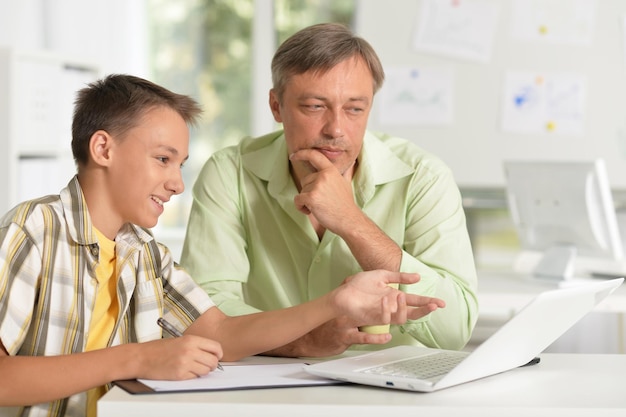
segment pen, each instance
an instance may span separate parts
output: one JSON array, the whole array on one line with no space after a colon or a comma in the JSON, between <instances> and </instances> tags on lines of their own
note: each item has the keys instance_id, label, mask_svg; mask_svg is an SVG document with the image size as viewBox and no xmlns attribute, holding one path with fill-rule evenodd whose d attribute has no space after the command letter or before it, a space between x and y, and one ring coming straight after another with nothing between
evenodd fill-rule
<instances>
[{"instance_id":1,"label":"pen","mask_svg":"<svg viewBox=\"0 0 626 417\"><path fill-rule=\"evenodd\" d=\"M179 331L172 325L169 322L162 318L158 318L157 322L159 326L172 336L175 337L182 337L182 333Z\"/></svg>"},{"instance_id":2,"label":"pen","mask_svg":"<svg viewBox=\"0 0 626 417\"><path fill-rule=\"evenodd\" d=\"M172 336L175 337L181 337L182 333L179 331L171 324L163 318L161 317L162 318L158 318L157 323L160 327ZM218 362L217 368L223 371L223 369L222 365Z\"/></svg>"}]
</instances>

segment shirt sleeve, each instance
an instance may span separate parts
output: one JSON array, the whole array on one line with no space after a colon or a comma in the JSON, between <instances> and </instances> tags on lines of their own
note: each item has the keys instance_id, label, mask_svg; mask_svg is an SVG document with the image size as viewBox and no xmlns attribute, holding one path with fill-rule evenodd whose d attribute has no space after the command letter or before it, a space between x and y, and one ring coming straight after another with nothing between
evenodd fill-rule
<instances>
[{"instance_id":1,"label":"shirt sleeve","mask_svg":"<svg viewBox=\"0 0 626 417\"><path fill-rule=\"evenodd\" d=\"M180 263L207 293L221 310L228 315L239 315L258 312L259 310L245 303L243 293L243 284L247 282L250 266L246 251L247 243L242 221L243 211L240 207L238 176L239 166L234 155L227 153L218 153L209 159L201 171L192 190L193 201Z\"/></svg>"},{"instance_id":2,"label":"shirt sleeve","mask_svg":"<svg viewBox=\"0 0 626 417\"><path fill-rule=\"evenodd\" d=\"M477 278L473 255L460 193L450 171L443 166L436 170L436 175L422 175L418 172L415 176L410 195L412 196L407 208L407 223L400 271L420 273L421 278L419 283L409 286L405 290L422 295L441 298L446 302L446 306L419 320L409 322L400 328L401 332L409 334L422 343L428 346L449 349L460 349L465 345L471 336L478 315L477 288Z\"/></svg>"},{"instance_id":3,"label":"shirt sleeve","mask_svg":"<svg viewBox=\"0 0 626 417\"><path fill-rule=\"evenodd\" d=\"M5 227L0 228L0 340L10 355L17 354L26 336L32 318L35 299L36 286L41 266L41 260L35 247L24 231L13 223Z\"/></svg>"},{"instance_id":4,"label":"shirt sleeve","mask_svg":"<svg viewBox=\"0 0 626 417\"><path fill-rule=\"evenodd\" d=\"M211 299L204 290L197 285L197 284L185 270L174 262L170 252L165 246L159 245L162 255L163 267L164 317L182 331L206 311L215 305Z\"/></svg>"}]
</instances>

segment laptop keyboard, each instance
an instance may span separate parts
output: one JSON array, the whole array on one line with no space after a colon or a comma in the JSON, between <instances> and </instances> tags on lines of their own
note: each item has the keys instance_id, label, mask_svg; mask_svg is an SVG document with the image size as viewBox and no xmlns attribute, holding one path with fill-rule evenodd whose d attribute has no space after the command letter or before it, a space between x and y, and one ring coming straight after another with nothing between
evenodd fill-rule
<instances>
[{"instance_id":1,"label":"laptop keyboard","mask_svg":"<svg viewBox=\"0 0 626 417\"><path fill-rule=\"evenodd\" d=\"M413 378L420 379L431 379L447 373L465 358L470 353L457 351L443 351L432 354L394 362L369 368L362 369L360 372L368 374L382 375Z\"/></svg>"}]
</instances>

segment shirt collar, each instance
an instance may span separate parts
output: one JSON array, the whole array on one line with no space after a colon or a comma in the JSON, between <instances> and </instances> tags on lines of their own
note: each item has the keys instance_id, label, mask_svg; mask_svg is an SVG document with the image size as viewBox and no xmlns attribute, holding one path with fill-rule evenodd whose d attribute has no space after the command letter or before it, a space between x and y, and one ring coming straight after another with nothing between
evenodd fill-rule
<instances>
[{"instance_id":1,"label":"shirt collar","mask_svg":"<svg viewBox=\"0 0 626 417\"><path fill-rule=\"evenodd\" d=\"M68 231L73 240L79 244L84 245L92 245L98 242L88 210L86 202L79 182L77 176L74 176L67 186L61 191L60 196L66 221L68 225ZM146 230L133 224L127 223L118 233L115 240L116 242L125 241L132 245L140 245L153 239L152 235Z\"/></svg>"},{"instance_id":2,"label":"shirt collar","mask_svg":"<svg viewBox=\"0 0 626 417\"><path fill-rule=\"evenodd\" d=\"M365 201L369 200L373 195L376 186L394 181L412 174L415 170L402 160L377 136L370 131L366 131L363 142L363 146L357 159L359 165L353 183L354 190L356 198Z\"/></svg>"},{"instance_id":3,"label":"shirt collar","mask_svg":"<svg viewBox=\"0 0 626 417\"><path fill-rule=\"evenodd\" d=\"M291 185L295 188L289 170L289 163L287 147L283 132L282 130L254 139L255 144L260 145L254 147L254 150L248 151L246 148L242 157L244 167L260 179L268 182L268 189L271 195L275 196L279 194L287 187Z\"/></svg>"},{"instance_id":4,"label":"shirt collar","mask_svg":"<svg viewBox=\"0 0 626 417\"><path fill-rule=\"evenodd\" d=\"M366 131L363 142L363 146L357 160L359 165L353 183L356 198L362 203L370 199L375 191L375 186L394 181L412 174L415 170L394 154L390 148L371 132ZM264 146L257 146L253 151L246 153L242 156L244 165L247 169L262 180L269 181L268 189L272 195L280 194L288 185L293 184L289 171L288 155L287 148L283 132L279 131L257 139L261 145L268 143Z\"/></svg>"}]
</instances>

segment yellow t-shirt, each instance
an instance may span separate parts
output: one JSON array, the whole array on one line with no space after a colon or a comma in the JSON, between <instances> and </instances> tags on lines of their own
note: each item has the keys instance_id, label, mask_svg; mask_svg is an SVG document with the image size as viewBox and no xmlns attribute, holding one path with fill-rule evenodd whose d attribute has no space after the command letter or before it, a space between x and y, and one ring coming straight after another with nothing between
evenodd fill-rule
<instances>
[{"instance_id":1,"label":"yellow t-shirt","mask_svg":"<svg viewBox=\"0 0 626 417\"><path fill-rule=\"evenodd\" d=\"M108 343L113 331L118 314L119 306L117 295L117 286L116 265L115 242L108 239L101 232L94 228L94 230L97 236L100 249L99 256L99 262L96 268L96 276L98 283L98 289L89 329L88 339L86 345L86 351L90 351L107 347ZM89 390L87 398L87 416L96 416L96 402L106 391L106 385Z\"/></svg>"}]
</instances>

